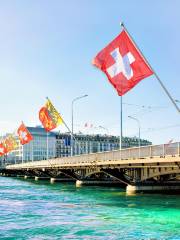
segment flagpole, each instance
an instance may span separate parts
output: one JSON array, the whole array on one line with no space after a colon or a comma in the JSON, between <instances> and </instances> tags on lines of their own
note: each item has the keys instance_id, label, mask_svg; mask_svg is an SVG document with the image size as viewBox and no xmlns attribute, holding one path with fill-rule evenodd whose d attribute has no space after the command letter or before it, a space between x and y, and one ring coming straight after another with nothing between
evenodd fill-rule
<instances>
[{"instance_id":1,"label":"flagpole","mask_svg":"<svg viewBox=\"0 0 180 240\"><path fill-rule=\"evenodd\" d=\"M7 152L5 155L5 166L6 164L8 159Z\"/></svg>"},{"instance_id":2,"label":"flagpole","mask_svg":"<svg viewBox=\"0 0 180 240\"><path fill-rule=\"evenodd\" d=\"M31 149L32 153L31 157L32 159L32 163L34 160L34 152L33 154L34 149L33 145L33 141L30 143L32 144Z\"/></svg>"},{"instance_id":3,"label":"flagpole","mask_svg":"<svg viewBox=\"0 0 180 240\"><path fill-rule=\"evenodd\" d=\"M120 158L122 158L122 143L123 129L123 118L122 120L123 116L123 107L122 100L122 96L120 96L120 144L119 142L120 148ZM122 26L122 23L120 23L120 26Z\"/></svg>"},{"instance_id":4,"label":"flagpole","mask_svg":"<svg viewBox=\"0 0 180 240\"><path fill-rule=\"evenodd\" d=\"M139 52L142 56L144 60L148 66L152 71L154 75L167 95L175 107L178 112L180 113L180 109L177 105L175 101L170 94L163 83L162 82L157 74L152 67L148 61L145 57L141 50L140 50L138 46L128 31L123 22L120 23L120 24L123 29L124 29L131 39L133 44L134 44L135 47Z\"/></svg>"},{"instance_id":5,"label":"flagpole","mask_svg":"<svg viewBox=\"0 0 180 240\"><path fill-rule=\"evenodd\" d=\"M120 142L119 141L120 149L121 152L122 148L122 143L123 129L123 125L122 118L123 114L122 110L123 112L122 105L122 95L120 98L120 140L119 138Z\"/></svg>"},{"instance_id":6,"label":"flagpole","mask_svg":"<svg viewBox=\"0 0 180 240\"><path fill-rule=\"evenodd\" d=\"M75 138L73 133L70 129L62 117L63 121L63 122L65 126L69 132L71 136L71 142L74 138L75 141L77 139ZM71 152L72 153L72 150L71 148ZM73 155L71 154L71 156ZM72 145L72 142L71 143Z\"/></svg>"},{"instance_id":7,"label":"flagpole","mask_svg":"<svg viewBox=\"0 0 180 240\"><path fill-rule=\"evenodd\" d=\"M70 133L72 138L71 137L71 141L73 138L76 142L76 139L73 134L73 133L68 126L62 117L60 118L62 118L62 122L63 122L66 128L67 128ZM50 101L48 97L45 98L49 101ZM83 97L84 97L88 95L84 95ZM48 142L47 140L47 144L48 146ZM60 112L59 115L61 116ZM80 148L82 149L81 145ZM48 136L48 135L47 134L47 136ZM71 144L72 144L72 143L71 142ZM79 143L78 142L78 144L79 144Z\"/></svg>"},{"instance_id":8,"label":"flagpole","mask_svg":"<svg viewBox=\"0 0 180 240\"><path fill-rule=\"evenodd\" d=\"M76 141L78 145L79 145L81 150L82 150L82 147L76 139L74 135L66 123L62 117L63 122L65 126L68 130L72 137L72 140L73 138L75 142Z\"/></svg>"},{"instance_id":9,"label":"flagpole","mask_svg":"<svg viewBox=\"0 0 180 240\"><path fill-rule=\"evenodd\" d=\"M46 144L47 150L46 157L47 161L49 157L48 150L48 131L46 134Z\"/></svg>"},{"instance_id":10,"label":"flagpole","mask_svg":"<svg viewBox=\"0 0 180 240\"><path fill-rule=\"evenodd\" d=\"M24 156L23 149L24 151L23 146L22 144L22 146L22 164L24 161Z\"/></svg>"}]
</instances>

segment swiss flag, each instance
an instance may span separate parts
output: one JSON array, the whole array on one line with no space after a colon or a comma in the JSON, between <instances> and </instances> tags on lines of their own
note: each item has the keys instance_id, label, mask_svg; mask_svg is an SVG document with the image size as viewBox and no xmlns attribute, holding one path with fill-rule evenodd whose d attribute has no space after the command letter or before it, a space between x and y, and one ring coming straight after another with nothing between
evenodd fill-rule
<instances>
[{"instance_id":1,"label":"swiss flag","mask_svg":"<svg viewBox=\"0 0 180 240\"><path fill-rule=\"evenodd\" d=\"M138 82L147 77L153 74L153 72L148 65L147 65L139 51L137 49L124 29L117 37L102 50L101 50L93 60L93 64L104 72L107 76L110 82L114 87L117 91L119 96L123 95L135 86Z\"/></svg>"},{"instance_id":2,"label":"swiss flag","mask_svg":"<svg viewBox=\"0 0 180 240\"><path fill-rule=\"evenodd\" d=\"M7 152L7 150L3 143L0 143L0 156L2 156L6 154Z\"/></svg>"},{"instance_id":3,"label":"swiss flag","mask_svg":"<svg viewBox=\"0 0 180 240\"><path fill-rule=\"evenodd\" d=\"M17 131L17 133L19 137L21 144L23 145L29 143L32 139L33 141L33 137L32 136L24 124L23 122L19 127Z\"/></svg>"}]
</instances>

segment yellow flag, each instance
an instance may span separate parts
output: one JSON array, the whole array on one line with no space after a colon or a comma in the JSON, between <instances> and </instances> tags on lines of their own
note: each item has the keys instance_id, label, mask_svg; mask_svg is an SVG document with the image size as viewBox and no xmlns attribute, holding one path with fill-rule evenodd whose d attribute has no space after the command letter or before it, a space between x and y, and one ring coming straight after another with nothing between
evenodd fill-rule
<instances>
[{"instance_id":1,"label":"yellow flag","mask_svg":"<svg viewBox=\"0 0 180 240\"><path fill-rule=\"evenodd\" d=\"M6 145L7 152L9 152L17 148L18 147L18 143L16 137L12 134L10 134L4 141L5 147Z\"/></svg>"},{"instance_id":2,"label":"yellow flag","mask_svg":"<svg viewBox=\"0 0 180 240\"><path fill-rule=\"evenodd\" d=\"M46 109L47 108L49 116L50 116L53 122L56 126L56 127L64 122L63 121L63 120L61 116L55 108L49 99L48 99L45 105Z\"/></svg>"}]
</instances>

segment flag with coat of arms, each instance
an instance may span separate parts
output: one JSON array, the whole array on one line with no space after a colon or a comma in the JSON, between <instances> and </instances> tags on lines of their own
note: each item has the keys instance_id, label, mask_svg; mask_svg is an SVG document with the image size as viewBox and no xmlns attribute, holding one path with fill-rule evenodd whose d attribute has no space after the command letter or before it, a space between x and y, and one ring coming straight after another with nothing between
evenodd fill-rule
<instances>
[{"instance_id":1,"label":"flag with coat of arms","mask_svg":"<svg viewBox=\"0 0 180 240\"><path fill-rule=\"evenodd\" d=\"M61 116L55 108L49 99L47 97L47 100L45 104L46 105L42 107L39 112L39 119L47 132L48 132L54 129L59 126L59 125L63 123L63 120Z\"/></svg>"}]
</instances>

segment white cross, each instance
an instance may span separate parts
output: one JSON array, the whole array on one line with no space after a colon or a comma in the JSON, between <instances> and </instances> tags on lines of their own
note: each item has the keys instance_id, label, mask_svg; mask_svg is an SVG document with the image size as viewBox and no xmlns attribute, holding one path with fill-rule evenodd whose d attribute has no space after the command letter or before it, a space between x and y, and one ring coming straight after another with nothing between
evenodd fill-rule
<instances>
[{"instance_id":1,"label":"white cross","mask_svg":"<svg viewBox=\"0 0 180 240\"><path fill-rule=\"evenodd\" d=\"M25 140L29 139L27 137L27 132L21 131L20 130L20 134L19 132L21 138Z\"/></svg>"},{"instance_id":2,"label":"white cross","mask_svg":"<svg viewBox=\"0 0 180 240\"><path fill-rule=\"evenodd\" d=\"M133 71L131 67L131 62L132 64L135 60L134 56L130 53L132 52L128 52L126 55L122 56L121 55L119 51L119 48L117 48L111 52L111 56L112 56L115 62L113 65L108 68L107 69L108 74L112 77L111 78L115 77L117 75L122 72L122 73L126 78L128 80L132 78L133 76Z\"/></svg>"}]
</instances>

